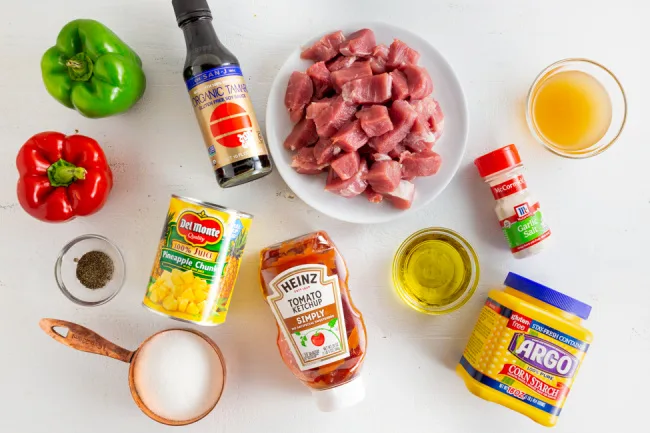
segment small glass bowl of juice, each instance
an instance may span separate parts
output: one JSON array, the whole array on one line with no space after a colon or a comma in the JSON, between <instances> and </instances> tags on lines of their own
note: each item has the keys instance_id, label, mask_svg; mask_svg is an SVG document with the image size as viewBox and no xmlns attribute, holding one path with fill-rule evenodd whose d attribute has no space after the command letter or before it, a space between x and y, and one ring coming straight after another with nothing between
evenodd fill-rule
<instances>
[{"instance_id":1,"label":"small glass bowl of juice","mask_svg":"<svg viewBox=\"0 0 650 433\"><path fill-rule=\"evenodd\" d=\"M585 158L599 154L611 146L619 137L626 121L627 109L626 97L622 86L614 74L599 63L585 59L565 59L551 65L541 72L532 85L528 95L526 117L530 130L537 140L554 153L569 158Z\"/></svg>"},{"instance_id":2,"label":"small glass bowl of juice","mask_svg":"<svg viewBox=\"0 0 650 433\"><path fill-rule=\"evenodd\" d=\"M479 264L477 255L471 245L460 234L448 229L435 227L421 230L411 235L401 244L394 257L392 269L393 284L398 294L407 305L417 311L428 314L441 315L455 311L465 304L475 292L479 278Z\"/></svg>"}]
</instances>

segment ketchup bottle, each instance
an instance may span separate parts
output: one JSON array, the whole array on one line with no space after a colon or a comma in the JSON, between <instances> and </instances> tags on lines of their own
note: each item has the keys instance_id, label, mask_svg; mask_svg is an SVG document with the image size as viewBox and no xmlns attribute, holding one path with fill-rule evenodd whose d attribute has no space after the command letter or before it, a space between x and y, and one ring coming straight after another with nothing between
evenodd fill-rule
<instances>
[{"instance_id":1,"label":"ketchup bottle","mask_svg":"<svg viewBox=\"0 0 650 433\"><path fill-rule=\"evenodd\" d=\"M278 330L277 344L282 358L294 375L310 388L318 406L323 411L331 411L356 404L365 398L365 391L360 372L366 350L366 331L362 316L352 303L348 288L348 271L343 258L327 234L319 231L265 248L261 253L260 279L263 294L267 300L276 319Z\"/></svg>"}]
</instances>

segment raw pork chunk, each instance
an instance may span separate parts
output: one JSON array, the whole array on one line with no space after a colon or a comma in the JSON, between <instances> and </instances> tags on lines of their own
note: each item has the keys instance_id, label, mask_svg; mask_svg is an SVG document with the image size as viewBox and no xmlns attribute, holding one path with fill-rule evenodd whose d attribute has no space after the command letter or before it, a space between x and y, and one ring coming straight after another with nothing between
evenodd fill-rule
<instances>
[{"instance_id":1,"label":"raw pork chunk","mask_svg":"<svg viewBox=\"0 0 650 433\"><path fill-rule=\"evenodd\" d=\"M425 151L425 152L403 155L400 161L402 166L402 177L406 179L417 177L435 175L438 171L441 164L441 158L439 154L431 151Z\"/></svg>"},{"instance_id":2,"label":"raw pork chunk","mask_svg":"<svg viewBox=\"0 0 650 433\"><path fill-rule=\"evenodd\" d=\"M388 101L391 97L391 91L392 79L389 74L383 74L377 75L348 82L343 86L342 95L346 102L354 104L376 104Z\"/></svg>"},{"instance_id":3,"label":"raw pork chunk","mask_svg":"<svg viewBox=\"0 0 650 433\"><path fill-rule=\"evenodd\" d=\"M355 115L360 120L360 126L368 137L372 137L379 136L393 129L393 125L389 115L387 107L380 105L372 105L372 106L364 108Z\"/></svg>"},{"instance_id":4,"label":"raw pork chunk","mask_svg":"<svg viewBox=\"0 0 650 433\"><path fill-rule=\"evenodd\" d=\"M341 152L341 150L338 146L334 145L330 139L324 138L319 139L314 148L314 155L316 159L316 163L320 165L323 164L329 164L335 156Z\"/></svg>"},{"instance_id":5,"label":"raw pork chunk","mask_svg":"<svg viewBox=\"0 0 650 433\"><path fill-rule=\"evenodd\" d=\"M330 168L325 189L328 191L335 193L347 198L356 196L364 192L368 185L365 178L368 172L367 162L365 160L361 160L360 167L356 174L347 180L343 180L338 177L332 168Z\"/></svg>"},{"instance_id":6,"label":"raw pork chunk","mask_svg":"<svg viewBox=\"0 0 650 433\"><path fill-rule=\"evenodd\" d=\"M374 137L371 141L371 146L379 153L388 153L396 147L409 133L418 115L408 102L404 101L395 101L392 105L390 111L390 115L393 123L394 129L378 137Z\"/></svg>"},{"instance_id":7,"label":"raw pork chunk","mask_svg":"<svg viewBox=\"0 0 650 433\"><path fill-rule=\"evenodd\" d=\"M370 56L376 45L376 39L373 31L369 29L362 29L349 35L345 41L340 46L339 51L346 56Z\"/></svg>"},{"instance_id":8,"label":"raw pork chunk","mask_svg":"<svg viewBox=\"0 0 650 433\"><path fill-rule=\"evenodd\" d=\"M368 186L365 192L367 199L372 203L380 203L383 199L384 198L382 194L378 193L371 188L373 187Z\"/></svg>"},{"instance_id":9,"label":"raw pork chunk","mask_svg":"<svg viewBox=\"0 0 650 433\"><path fill-rule=\"evenodd\" d=\"M350 153L345 153L335 159L331 162L331 168L336 174L339 178L343 180L347 180L356 174L359 168L360 164L360 155L355 151Z\"/></svg>"},{"instance_id":10,"label":"raw pork chunk","mask_svg":"<svg viewBox=\"0 0 650 433\"><path fill-rule=\"evenodd\" d=\"M390 160L391 161L379 161L374 163L371 167L366 179L375 192L382 193L389 193L395 190L400 183L402 176L401 166L399 162Z\"/></svg>"},{"instance_id":11,"label":"raw pork chunk","mask_svg":"<svg viewBox=\"0 0 650 433\"><path fill-rule=\"evenodd\" d=\"M316 142L318 139L316 128L314 121L310 119L303 119L294 126L293 129L289 136L285 139L284 146L287 149L293 151L301 149Z\"/></svg>"},{"instance_id":12,"label":"raw pork chunk","mask_svg":"<svg viewBox=\"0 0 650 433\"><path fill-rule=\"evenodd\" d=\"M370 65L374 75L380 74L386 72L386 62L388 57L389 49L386 45L380 44L375 47L372 53L372 57L370 59Z\"/></svg>"},{"instance_id":13,"label":"raw pork chunk","mask_svg":"<svg viewBox=\"0 0 650 433\"><path fill-rule=\"evenodd\" d=\"M393 191L389 193L385 194L385 198L390 201L392 205L399 209L405 210L410 208L412 204L414 198L415 192L415 185L407 180L401 180L397 188Z\"/></svg>"},{"instance_id":14,"label":"raw pork chunk","mask_svg":"<svg viewBox=\"0 0 650 433\"><path fill-rule=\"evenodd\" d=\"M331 73L331 77L334 87L337 92L340 92L343 85L350 81L366 77L370 77L373 75L370 66L369 61L357 61L348 68L339 70Z\"/></svg>"},{"instance_id":15,"label":"raw pork chunk","mask_svg":"<svg viewBox=\"0 0 650 433\"><path fill-rule=\"evenodd\" d=\"M327 68L324 62L320 62L316 63L307 69L307 74L311 79L313 83L315 90L314 96L319 99L323 97L326 92L332 87L331 80L330 72Z\"/></svg>"},{"instance_id":16,"label":"raw pork chunk","mask_svg":"<svg viewBox=\"0 0 650 433\"><path fill-rule=\"evenodd\" d=\"M422 152L427 150L431 150L436 141L436 136L431 130L427 121L423 120L422 116L418 116L409 134L403 141L402 144L415 152Z\"/></svg>"},{"instance_id":17,"label":"raw pork chunk","mask_svg":"<svg viewBox=\"0 0 650 433\"><path fill-rule=\"evenodd\" d=\"M332 136L346 123L355 115L357 107L346 104L342 97L338 96L330 102L330 106L322 110L314 119L316 126L318 136L328 138Z\"/></svg>"},{"instance_id":18,"label":"raw pork chunk","mask_svg":"<svg viewBox=\"0 0 650 433\"><path fill-rule=\"evenodd\" d=\"M332 136L332 142L346 152L353 152L357 150L367 143L369 139L368 137L362 129L359 120L354 120L341 127L337 133Z\"/></svg>"},{"instance_id":19,"label":"raw pork chunk","mask_svg":"<svg viewBox=\"0 0 650 433\"><path fill-rule=\"evenodd\" d=\"M310 102L313 95L313 86L311 78L306 74L302 72L294 71L290 77L284 101L289 113L291 121L295 123L299 121L303 117L305 108Z\"/></svg>"},{"instance_id":20,"label":"raw pork chunk","mask_svg":"<svg viewBox=\"0 0 650 433\"><path fill-rule=\"evenodd\" d=\"M309 104L306 111L306 119L315 119L320 113L331 105L334 98L326 98L314 101Z\"/></svg>"},{"instance_id":21,"label":"raw pork chunk","mask_svg":"<svg viewBox=\"0 0 650 433\"><path fill-rule=\"evenodd\" d=\"M409 95L409 87L406 75L401 71L399 70L395 70L389 73L392 78L392 100L402 100L406 99Z\"/></svg>"},{"instance_id":22,"label":"raw pork chunk","mask_svg":"<svg viewBox=\"0 0 650 433\"><path fill-rule=\"evenodd\" d=\"M400 40L395 39L391 45L386 63L386 67L391 70L407 64L417 64L420 57L419 53Z\"/></svg>"},{"instance_id":23,"label":"raw pork chunk","mask_svg":"<svg viewBox=\"0 0 650 433\"><path fill-rule=\"evenodd\" d=\"M314 154L314 148L310 147L306 147L301 149L293 156L291 165L298 173L303 174L309 174L309 175L321 173L326 166L327 165L319 165L316 161Z\"/></svg>"},{"instance_id":24,"label":"raw pork chunk","mask_svg":"<svg viewBox=\"0 0 650 433\"><path fill-rule=\"evenodd\" d=\"M339 70L349 68L357 60L357 56L346 56L340 55L326 64L330 72L334 72Z\"/></svg>"},{"instance_id":25,"label":"raw pork chunk","mask_svg":"<svg viewBox=\"0 0 650 433\"><path fill-rule=\"evenodd\" d=\"M312 46L304 50L301 54L301 59L313 60L314 62L325 61L332 59L338 54L341 43L346 39L344 35L340 30L326 35Z\"/></svg>"},{"instance_id":26,"label":"raw pork chunk","mask_svg":"<svg viewBox=\"0 0 650 433\"><path fill-rule=\"evenodd\" d=\"M433 82L426 68L415 65L405 65L402 69L406 77L408 84L408 91L412 99L422 99L430 95L433 91Z\"/></svg>"},{"instance_id":27,"label":"raw pork chunk","mask_svg":"<svg viewBox=\"0 0 650 433\"><path fill-rule=\"evenodd\" d=\"M420 119L427 123L429 127L434 134L436 139L440 137L444 128L444 115L437 101L430 97L427 97L421 100L412 100L411 104L417 113Z\"/></svg>"}]
</instances>

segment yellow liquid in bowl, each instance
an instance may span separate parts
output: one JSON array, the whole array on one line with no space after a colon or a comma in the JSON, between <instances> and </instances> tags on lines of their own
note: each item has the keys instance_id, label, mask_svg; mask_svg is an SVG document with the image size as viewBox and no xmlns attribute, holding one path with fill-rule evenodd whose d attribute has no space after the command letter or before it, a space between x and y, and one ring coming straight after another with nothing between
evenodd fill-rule
<instances>
[{"instance_id":1,"label":"yellow liquid in bowl","mask_svg":"<svg viewBox=\"0 0 650 433\"><path fill-rule=\"evenodd\" d=\"M600 141L606 134L610 126L612 118L612 104L608 93L604 86L595 78L591 75L580 71L564 71L553 74L539 84L534 91L532 106L532 116L535 127L540 135L549 143L560 150L571 151L578 151L588 149Z\"/></svg>"},{"instance_id":2,"label":"yellow liquid in bowl","mask_svg":"<svg viewBox=\"0 0 650 433\"><path fill-rule=\"evenodd\" d=\"M464 250L459 250L458 246L448 240L425 240L408 249L399 263L399 271L397 276L399 280L399 285L403 291L402 296L406 296L410 302L416 303L419 307L427 309L431 307L438 308L447 306L457 300L466 290L470 276L469 259Z\"/></svg>"}]
</instances>

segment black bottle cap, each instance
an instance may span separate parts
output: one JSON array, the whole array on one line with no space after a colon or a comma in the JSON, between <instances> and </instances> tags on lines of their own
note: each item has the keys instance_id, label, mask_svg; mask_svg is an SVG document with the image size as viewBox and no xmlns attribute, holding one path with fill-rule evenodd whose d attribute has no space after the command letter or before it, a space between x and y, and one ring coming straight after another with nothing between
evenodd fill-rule
<instances>
[{"instance_id":1,"label":"black bottle cap","mask_svg":"<svg viewBox=\"0 0 650 433\"><path fill-rule=\"evenodd\" d=\"M184 22L192 18L205 17L212 18L211 12L207 2L207 0L171 0L179 27Z\"/></svg>"}]
</instances>

